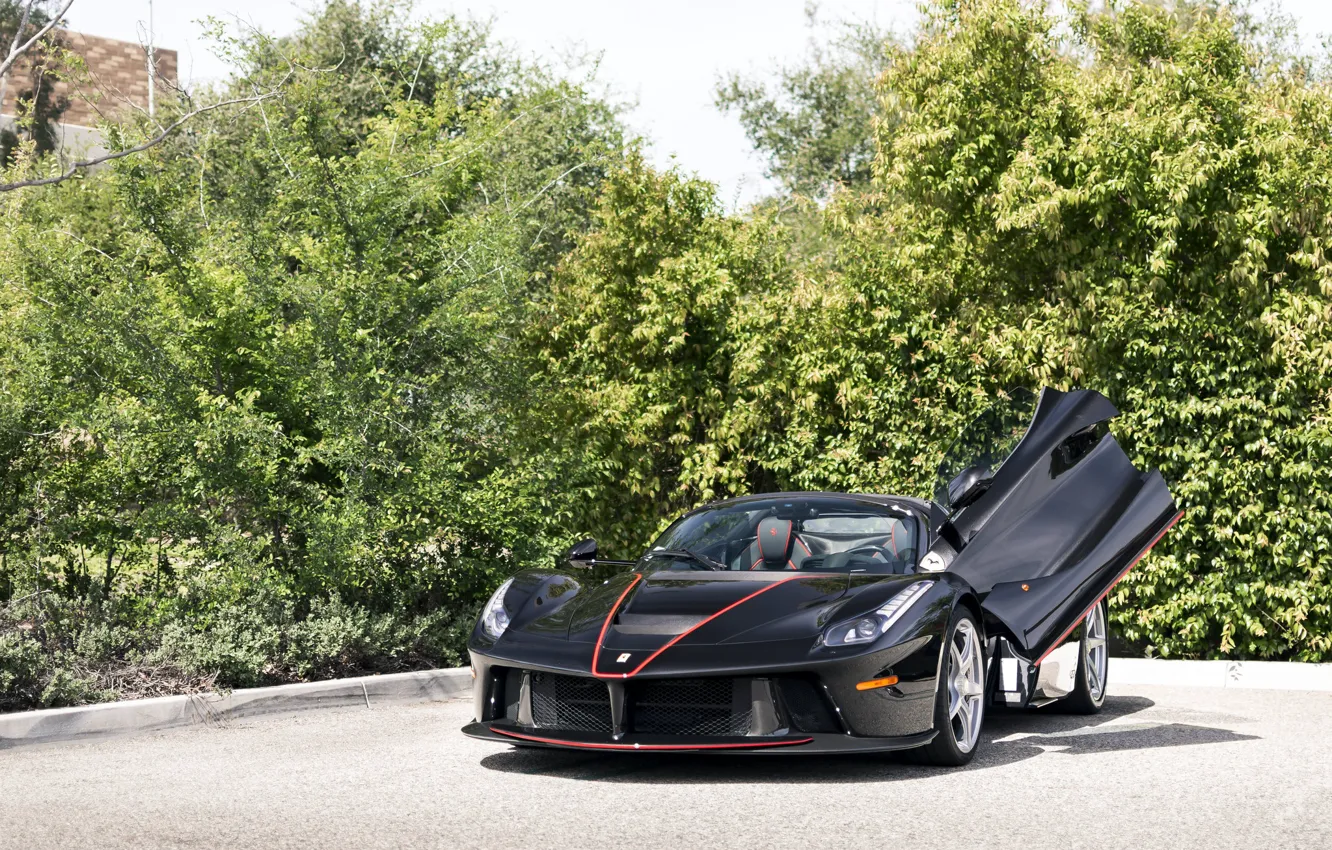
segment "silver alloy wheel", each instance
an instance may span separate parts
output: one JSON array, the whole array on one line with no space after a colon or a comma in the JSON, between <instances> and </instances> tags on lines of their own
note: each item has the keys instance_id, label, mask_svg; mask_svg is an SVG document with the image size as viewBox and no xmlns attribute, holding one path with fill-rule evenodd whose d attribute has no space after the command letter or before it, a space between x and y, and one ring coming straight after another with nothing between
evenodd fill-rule
<instances>
[{"instance_id":1,"label":"silver alloy wheel","mask_svg":"<svg viewBox=\"0 0 1332 850\"><path fill-rule=\"evenodd\" d=\"M969 619L963 619L958 621L950 646L948 675L949 715L952 734L959 750L964 753L969 752L974 748L979 736L984 711L984 666L979 637L976 627Z\"/></svg>"},{"instance_id":2,"label":"silver alloy wheel","mask_svg":"<svg viewBox=\"0 0 1332 850\"><path fill-rule=\"evenodd\" d=\"M1084 628L1084 640L1083 661L1088 692L1094 703L1099 703L1103 696L1108 672L1107 624L1104 604L1098 603L1087 616Z\"/></svg>"}]
</instances>

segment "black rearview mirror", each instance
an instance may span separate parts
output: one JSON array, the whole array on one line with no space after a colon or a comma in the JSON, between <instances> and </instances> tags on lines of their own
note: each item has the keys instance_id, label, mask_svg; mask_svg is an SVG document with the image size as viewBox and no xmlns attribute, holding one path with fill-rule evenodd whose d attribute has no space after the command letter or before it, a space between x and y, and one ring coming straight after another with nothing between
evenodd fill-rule
<instances>
[{"instance_id":1,"label":"black rearview mirror","mask_svg":"<svg viewBox=\"0 0 1332 850\"><path fill-rule=\"evenodd\" d=\"M955 512L974 501L987 490L993 479L991 470L983 465L969 466L956 476L949 484L947 490L950 510Z\"/></svg>"},{"instance_id":2,"label":"black rearview mirror","mask_svg":"<svg viewBox=\"0 0 1332 850\"><path fill-rule=\"evenodd\" d=\"M581 562L596 560L598 549L596 540L592 538L585 538L572 545L563 555L561 561Z\"/></svg>"}]
</instances>

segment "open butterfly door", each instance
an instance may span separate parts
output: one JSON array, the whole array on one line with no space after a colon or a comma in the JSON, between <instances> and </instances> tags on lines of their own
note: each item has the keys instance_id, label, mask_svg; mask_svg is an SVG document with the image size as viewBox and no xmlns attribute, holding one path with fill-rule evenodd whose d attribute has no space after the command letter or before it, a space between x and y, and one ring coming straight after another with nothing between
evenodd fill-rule
<instances>
[{"instance_id":1,"label":"open butterfly door","mask_svg":"<svg viewBox=\"0 0 1332 850\"><path fill-rule=\"evenodd\" d=\"M949 515L943 534L958 551L946 569L966 579L981 597L984 610L1007 629L1019 650L1037 663L1056 647L1179 517L1177 507L1159 471L1138 471L1108 430L1107 422L1119 412L1102 394L1088 390L1062 392L1046 388L1038 398L1019 390L981 416L961 435L941 466L936 500Z\"/></svg>"}]
</instances>

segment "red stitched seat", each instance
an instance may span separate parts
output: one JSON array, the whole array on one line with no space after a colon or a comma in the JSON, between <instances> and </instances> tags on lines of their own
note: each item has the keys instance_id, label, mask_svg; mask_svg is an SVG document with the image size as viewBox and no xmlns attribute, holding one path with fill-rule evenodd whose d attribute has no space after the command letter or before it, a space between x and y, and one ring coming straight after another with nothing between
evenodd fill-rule
<instances>
[{"instance_id":1,"label":"red stitched seat","mask_svg":"<svg viewBox=\"0 0 1332 850\"><path fill-rule=\"evenodd\" d=\"M792 521L775 517L765 517L757 525L755 542L750 545L746 559L749 563L748 569L799 569L801 565L810 554L809 548L794 531Z\"/></svg>"}]
</instances>

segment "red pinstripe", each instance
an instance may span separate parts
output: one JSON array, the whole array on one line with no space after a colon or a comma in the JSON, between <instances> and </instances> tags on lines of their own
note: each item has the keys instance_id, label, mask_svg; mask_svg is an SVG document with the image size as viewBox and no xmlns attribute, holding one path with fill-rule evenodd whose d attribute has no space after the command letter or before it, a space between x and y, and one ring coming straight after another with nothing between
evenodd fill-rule
<instances>
[{"instance_id":1,"label":"red pinstripe","mask_svg":"<svg viewBox=\"0 0 1332 850\"><path fill-rule=\"evenodd\" d=\"M637 674L652 661L672 646L698 629L725 613L777 586L804 577L797 575L771 582L758 590L730 604L699 622L673 638L651 654L633 670L625 673L602 674L598 672L596 664L602 639L615 612L614 608L604 626L594 655L592 672L595 677L603 679L626 679Z\"/></svg>"},{"instance_id":2,"label":"red pinstripe","mask_svg":"<svg viewBox=\"0 0 1332 850\"><path fill-rule=\"evenodd\" d=\"M1071 626L1062 633L1046 651L1036 660L1035 665L1039 666L1055 649L1059 647L1068 636L1109 593L1118 582L1124 578L1127 574L1177 522L1183 515L1182 509L1170 521L1116 578L1074 622Z\"/></svg>"},{"instance_id":3,"label":"red pinstripe","mask_svg":"<svg viewBox=\"0 0 1332 850\"><path fill-rule=\"evenodd\" d=\"M642 578L642 574L638 573L625 589L610 610L601 630L595 646L592 662L592 671L595 677L599 653L602 642L611 622L623 601L628 594Z\"/></svg>"}]
</instances>

